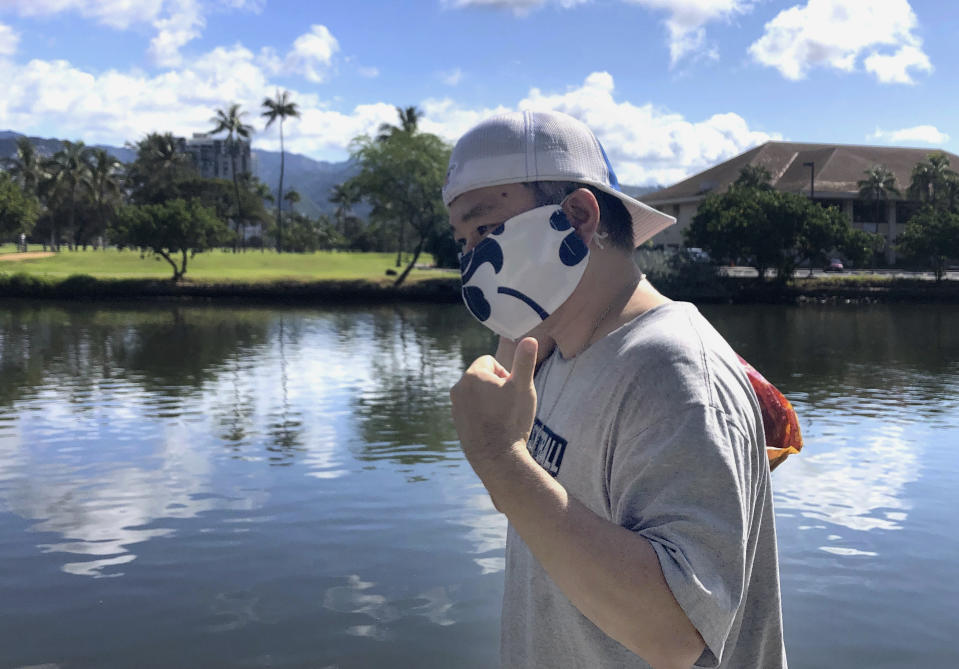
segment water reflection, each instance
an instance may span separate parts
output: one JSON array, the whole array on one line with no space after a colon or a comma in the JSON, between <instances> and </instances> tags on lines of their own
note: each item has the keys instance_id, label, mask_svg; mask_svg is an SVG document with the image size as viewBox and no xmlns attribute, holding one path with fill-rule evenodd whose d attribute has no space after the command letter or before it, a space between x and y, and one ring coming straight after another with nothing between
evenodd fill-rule
<instances>
[{"instance_id":1,"label":"water reflection","mask_svg":"<svg viewBox=\"0 0 959 669\"><path fill-rule=\"evenodd\" d=\"M227 499L209 492L212 469L209 453L192 447L191 440L182 428L171 426L158 439L139 434L145 443L137 444L136 457L127 462L121 461L123 449L113 454L117 459L107 458L84 447L56 448L43 448L22 434L16 439L0 438L0 463L6 475L0 482L0 499L5 510L32 521L31 532L62 537L60 541L41 540L37 547L44 553L65 553L74 557L97 557L93 560L68 561L60 566L65 573L98 578L124 575L114 568L137 559L133 547L148 540L173 535L173 528L154 525L158 520L191 518L214 509L251 509L262 503L262 493L238 499Z\"/></svg>"},{"instance_id":2,"label":"water reflection","mask_svg":"<svg viewBox=\"0 0 959 669\"><path fill-rule=\"evenodd\" d=\"M904 426L893 425L884 427L883 434L863 435L844 444L836 444L833 450L805 453L803 457L790 460L791 467L776 471L774 487L778 512L794 510L806 519L820 520L856 531L901 530L911 507L905 492L906 485L920 479L921 445L903 438Z\"/></svg>"},{"instance_id":3,"label":"water reflection","mask_svg":"<svg viewBox=\"0 0 959 669\"><path fill-rule=\"evenodd\" d=\"M492 348L492 337L457 305L266 309L155 305L20 305L0 309L0 592L0 647L24 650L3 665L17 666L81 656L98 665L138 666L149 647L163 666L192 666L170 649L201 648L206 666L420 666L424 647L437 652L433 666L489 666L495 663L505 524L460 453L449 413L448 390L471 360ZM956 546L948 514L959 472L953 444L959 419L959 311L900 306L887 309L704 308L738 350L788 395L798 409L808 446L773 475L788 619L813 625L825 602L840 596L851 628L865 631L894 577L910 593L927 588L921 608L908 593L883 610L902 610L936 642L956 598L943 584L951 583ZM795 666L827 666L802 656L830 631L816 628L804 633ZM98 640L101 629L111 629L123 646ZM847 653L834 664L853 666ZM106 601L92 612L89 601Z\"/></svg>"}]
</instances>

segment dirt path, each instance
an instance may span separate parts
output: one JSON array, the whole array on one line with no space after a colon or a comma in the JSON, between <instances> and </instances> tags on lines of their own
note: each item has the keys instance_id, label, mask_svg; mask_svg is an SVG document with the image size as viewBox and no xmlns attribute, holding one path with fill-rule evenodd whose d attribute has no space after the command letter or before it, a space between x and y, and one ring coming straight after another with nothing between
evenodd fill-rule
<instances>
[{"instance_id":1,"label":"dirt path","mask_svg":"<svg viewBox=\"0 0 959 669\"><path fill-rule=\"evenodd\" d=\"M36 251L35 252L17 253L10 253L0 254L0 262L7 261L17 261L35 259L49 257L56 254L52 252L48 252Z\"/></svg>"}]
</instances>

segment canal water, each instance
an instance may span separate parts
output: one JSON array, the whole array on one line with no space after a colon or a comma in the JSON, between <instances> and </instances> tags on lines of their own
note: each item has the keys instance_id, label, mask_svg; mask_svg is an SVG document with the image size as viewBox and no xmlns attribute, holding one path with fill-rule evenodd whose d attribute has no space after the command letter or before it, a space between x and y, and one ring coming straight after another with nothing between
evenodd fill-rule
<instances>
[{"instance_id":1,"label":"canal water","mask_svg":"<svg viewBox=\"0 0 959 669\"><path fill-rule=\"evenodd\" d=\"M448 389L475 357L490 350L493 338L458 305L306 308L0 302L0 667L327 667L475 668L496 666L505 527L460 452L449 413ZM739 352L782 389L798 410L807 448L773 473L788 655L792 668L956 666L959 599L959 306L709 306L702 309Z\"/></svg>"}]
</instances>

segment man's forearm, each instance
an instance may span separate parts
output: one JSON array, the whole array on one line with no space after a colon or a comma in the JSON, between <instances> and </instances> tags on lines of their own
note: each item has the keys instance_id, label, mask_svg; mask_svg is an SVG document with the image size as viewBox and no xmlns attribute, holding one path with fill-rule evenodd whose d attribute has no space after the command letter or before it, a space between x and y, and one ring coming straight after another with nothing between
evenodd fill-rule
<instances>
[{"instance_id":1,"label":"man's forearm","mask_svg":"<svg viewBox=\"0 0 959 669\"><path fill-rule=\"evenodd\" d=\"M518 443L500 458L478 464L477 473L485 484L497 509L503 512L552 579L579 610L608 635L656 667L690 667L702 653L704 642L673 596L665 580L655 551L645 538L598 516L574 498L529 456L524 444Z\"/></svg>"}]
</instances>

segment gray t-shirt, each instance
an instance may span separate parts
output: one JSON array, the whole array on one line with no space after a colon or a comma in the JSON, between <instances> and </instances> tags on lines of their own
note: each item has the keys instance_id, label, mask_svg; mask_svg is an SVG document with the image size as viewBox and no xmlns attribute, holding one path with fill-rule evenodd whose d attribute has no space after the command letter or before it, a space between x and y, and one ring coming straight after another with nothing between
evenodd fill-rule
<instances>
[{"instance_id":1,"label":"gray t-shirt","mask_svg":"<svg viewBox=\"0 0 959 669\"><path fill-rule=\"evenodd\" d=\"M671 302L647 311L568 361L555 351L537 372L538 415L527 447L536 459L570 494L601 517L636 532L651 542L673 595L702 636L707 647L695 666L777 669L785 666L777 551L769 473L759 405L735 352L691 304ZM565 668L648 667L646 662L606 635L576 609L546 573L511 525L507 537L501 656L503 667Z\"/></svg>"}]
</instances>

